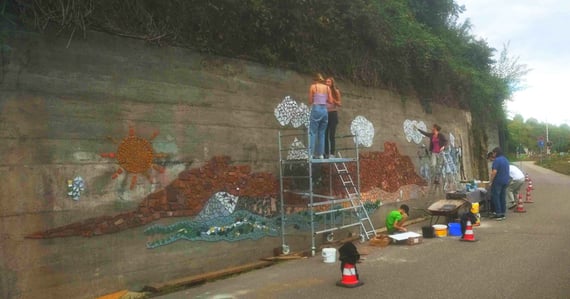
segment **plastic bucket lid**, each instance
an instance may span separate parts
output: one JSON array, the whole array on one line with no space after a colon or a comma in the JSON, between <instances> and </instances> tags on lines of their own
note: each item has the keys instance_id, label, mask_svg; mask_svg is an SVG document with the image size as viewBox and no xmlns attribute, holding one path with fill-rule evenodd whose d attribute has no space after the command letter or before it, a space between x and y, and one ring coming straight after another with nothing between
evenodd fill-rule
<instances>
[{"instance_id":1,"label":"plastic bucket lid","mask_svg":"<svg viewBox=\"0 0 570 299\"><path fill-rule=\"evenodd\" d=\"M433 226L434 230L447 230L447 226L445 225L440 224L436 224L434 225Z\"/></svg>"}]
</instances>

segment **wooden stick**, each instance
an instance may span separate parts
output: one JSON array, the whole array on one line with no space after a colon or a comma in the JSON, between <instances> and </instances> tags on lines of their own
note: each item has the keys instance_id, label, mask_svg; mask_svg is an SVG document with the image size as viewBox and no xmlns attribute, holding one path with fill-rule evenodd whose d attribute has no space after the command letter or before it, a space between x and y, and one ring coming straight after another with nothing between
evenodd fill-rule
<instances>
[{"instance_id":1,"label":"wooden stick","mask_svg":"<svg viewBox=\"0 0 570 299\"><path fill-rule=\"evenodd\" d=\"M170 281L161 283L157 283L148 285L143 288L143 291L158 292L164 291L168 289L199 284L207 281L221 278L227 276L252 270L266 267L274 264L274 261L260 261L248 264L229 268L198 275L191 276Z\"/></svg>"}]
</instances>

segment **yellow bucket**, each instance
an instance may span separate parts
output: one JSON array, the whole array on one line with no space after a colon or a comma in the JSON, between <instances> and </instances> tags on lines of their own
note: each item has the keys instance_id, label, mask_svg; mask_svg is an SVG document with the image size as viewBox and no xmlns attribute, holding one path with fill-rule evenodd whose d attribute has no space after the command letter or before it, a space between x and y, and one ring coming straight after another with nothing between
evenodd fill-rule
<instances>
[{"instance_id":1,"label":"yellow bucket","mask_svg":"<svg viewBox=\"0 0 570 299\"><path fill-rule=\"evenodd\" d=\"M475 214L479 213L479 203L472 203L471 206L471 213Z\"/></svg>"},{"instance_id":2,"label":"yellow bucket","mask_svg":"<svg viewBox=\"0 0 570 299\"><path fill-rule=\"evenodd\" d=\"M440 237L446 237L447 235L447 226L445 225L444 225L437 224L433 225L435 236Z\"/></svg>"}]
</instances>

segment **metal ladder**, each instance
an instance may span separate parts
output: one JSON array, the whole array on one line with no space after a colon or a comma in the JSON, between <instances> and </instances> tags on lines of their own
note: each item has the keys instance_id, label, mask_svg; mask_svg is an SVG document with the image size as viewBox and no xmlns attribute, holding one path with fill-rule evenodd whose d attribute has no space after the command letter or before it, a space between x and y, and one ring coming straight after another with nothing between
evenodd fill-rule
<instances>
[{"instance_id":1,"label":"metal ladder","mask_svg":"<svg viewBox=\"0 0 570 299\"><path fill-rule=\"evenodd\" d=\"M338 163L333 163L335 167L337 173L352 207L360 223L361 231L361 241L365 241L370 239L372 237L376 236L376 231L360 197L360 193L352 178L348 169L345 162L336 162ZM341 158L341 154L339 152L339 158Z\"/></svg>"}]
</instances>

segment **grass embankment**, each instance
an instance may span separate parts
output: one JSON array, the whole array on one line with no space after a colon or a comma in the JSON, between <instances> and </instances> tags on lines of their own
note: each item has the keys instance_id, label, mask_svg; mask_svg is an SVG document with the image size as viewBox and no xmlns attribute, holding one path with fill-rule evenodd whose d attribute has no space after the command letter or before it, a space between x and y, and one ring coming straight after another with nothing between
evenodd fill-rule
<instances>
[{"instance_id":1,"label":"grass embankment","mask_svg":"<svg viewBox=\"0 0 570 299\"><path fill-rule=\"evenodd\" d=\"M547 157L542 159L542 161L536 161L535 163L540 166L554 171L560 173L567 175L570 175L570 157L568 156L563 156L561 157Z\"/></svg>"}]
</instances>

